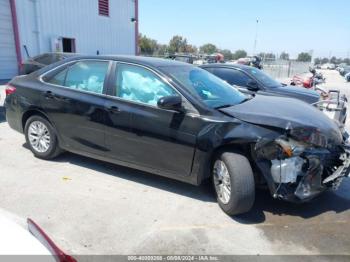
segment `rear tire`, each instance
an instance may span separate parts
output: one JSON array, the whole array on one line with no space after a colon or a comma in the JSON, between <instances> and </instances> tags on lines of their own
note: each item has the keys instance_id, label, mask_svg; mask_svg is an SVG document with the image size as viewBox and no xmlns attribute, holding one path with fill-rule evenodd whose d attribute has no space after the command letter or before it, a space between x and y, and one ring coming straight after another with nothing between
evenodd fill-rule
<instances>
[{"instance_id":1,"label":"rear tire","mask_svg":"<svg viewBox=\"0 0 350 262\"><path fill-rule=\"evenodd\" d=\"M53 159L59 155L63 151L59 147L56 133L53 127L48 120L43 117L38 115L34 115L29 118L26 122L24 131L27 144L34 155L38 158L48 160Z\"/></svg>"},{"instance_id":2,"label":"rear tire","mask_svg":"<svg viewBox=\"0 0 350 262\"><path fill-rule=\"evenodd\" d=\"M213 170L212 170L214 186L217 196L217 200L219 205L224 212L231 216L248 212L253 206L255 199L255 185L253 172L248 159L244 156L240 154L231 152L224 152L219 155L214 163ZM219 172L226 173L225 168L227 171L227 175L221 176L221 182ZM227 196L229 190L229 198ZM227 185L229 180L229 186Z\"/></svg>"}]
</instances>

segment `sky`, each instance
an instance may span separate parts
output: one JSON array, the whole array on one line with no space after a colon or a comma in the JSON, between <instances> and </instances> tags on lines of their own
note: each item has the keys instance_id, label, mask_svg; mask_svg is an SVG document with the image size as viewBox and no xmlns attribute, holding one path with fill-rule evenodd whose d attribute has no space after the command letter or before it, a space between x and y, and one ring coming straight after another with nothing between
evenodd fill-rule
<instances>
[{"instance_id":1,"label":"sky","mask_svg":"<svg viewBox=\"0 0 350 262\"><path fill-rule=\"evenodd\" d=\"M189 43L198 46L208 43L214 43L218 48L231 50L244 49L252 55L254 48L254 40L257 31L257 52L271 52L278 54L284 51L288 52L292 58L301 52L313 50L314 57L327 57L331 56L344 57L350 56L350 0L344 0L244 0L139 0L139 24L140 32L164 44L169 42L173 35L180 35L186 37ZM256 29L258 19L258 30Z\"/></svg>"}]
</instances>

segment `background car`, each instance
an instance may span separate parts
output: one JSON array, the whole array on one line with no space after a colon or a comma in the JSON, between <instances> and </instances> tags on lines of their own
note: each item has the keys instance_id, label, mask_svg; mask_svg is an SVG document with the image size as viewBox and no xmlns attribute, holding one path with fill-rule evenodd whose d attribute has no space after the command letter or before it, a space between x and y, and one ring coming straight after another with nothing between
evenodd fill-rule
<instances>
[{"instance_id":1,"label":"background car","mask_svg":"<svg viewBox=\"0 0 350 262\"><path fill-rule=\"evenodd\" d=\"M349 73L350 73L350 66L346 66L342 67L339 71L340 75L344 76Z\"/></svg>"},{"instance_id":2,"label":"background car","mask_svg":"<svg viewBox=\"0 0 350 262\"><path fill-rule=\"evenodd\" d=\"M281 83L275 80L268 75L264 72L256 68L244 65L234 64L211 64L200 66L204 69L217 76L231 85L237 86L241 92L248 94L254 94L256 93L264 95L277 96L282 96L296 98L311 104L318 102L320 99L320 95L316 92L312 90L308 90L293 86L288 86Z\"/></svg>"},{"instance_id":3,"label":"background car","mask_svg":"<svg viewBox=\"0 0 350 262\"><path fill-rule=\"evenodd\" d=\"M46 53L30 58L24 62L21 66L20 74L22 75L29 74L46 66L57 62L67 58L72 57L78 55L74 53Z\"/></svg>"},{"instance_id":4,"label":"background car","mask_svg":"<svg viewBox=\"0 0 350 262\"><path fill-rule=\"evenodd\" d=\"M325 63L327 64L323 64L321 67L321 69L328 70L335 70L336 68L335 64L329 63Z\"/></svg>"},{"instance_id":5,"label":"background car","mask_svg":"<svg viewBox=\"0 0 350 262\"><path fill-rule=\"evenodd\" d=\"M346 74L345 77L346 81L349 82L350 82L350 72Z\"/></svg>"},{"instance_id":6,"label":"background car","mask_svg":"<svg viewBox=\"0 0 350 262\"><path fill-rule=\"evenodd\" d=\"M196 57L192 55L180 54L171 54L173 55L168 55L164 58L171 59L177 61L185 62L186 63L193 64Z\"/></svg>"}]
</instances>

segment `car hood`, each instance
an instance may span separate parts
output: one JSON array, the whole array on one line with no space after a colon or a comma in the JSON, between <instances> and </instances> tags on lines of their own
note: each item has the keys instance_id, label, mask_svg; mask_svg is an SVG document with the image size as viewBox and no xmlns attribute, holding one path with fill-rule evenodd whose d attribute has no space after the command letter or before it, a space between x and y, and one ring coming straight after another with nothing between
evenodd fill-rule
<instances>
[{"instance_id":1,"label":"car hood","mask_svg":"<svg viewBox=\"0 0 350 262\"><path fill-rule=\"evenodd\" d=\"M342 135L337 124L320 111L313 107L303 102L296 99L290 98L267 96L261 96L257 95L252 99L241 104L234 106L222 109L219 111L243 121L258 125L274 127L274 128L287 129L291 130L301 128L304 130L313 130L323 135L329 143L342 144Z\"/></svg>"},{"instance_id":2,"label":"car hood","mask_svg":"<svg viewBox=\"0 0 350 262\"><path fill-rule=\"evenodd\" d=\"M299 99L311 104L318 102L320 98L320 96L316 91L307 89L302 87L288 86L280 86L282 87L277 87L272 89L271 91L275 93L283 94L284 96L288 96L290 97Z\"/></svg>"}]
</instances>

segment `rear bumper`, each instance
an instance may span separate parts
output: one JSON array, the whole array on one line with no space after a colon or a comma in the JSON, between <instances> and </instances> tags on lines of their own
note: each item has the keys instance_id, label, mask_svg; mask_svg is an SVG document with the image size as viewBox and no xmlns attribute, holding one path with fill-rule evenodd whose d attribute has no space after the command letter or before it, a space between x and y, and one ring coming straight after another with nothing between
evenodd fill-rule
<instances>
[{"instance_id":1,"label":"rear bumper","mask_svg":"<svg viewBox=\"0 0 350 262\"><path fill-rule=\"evenodd\" d=\"M12 103L8 98L5 101L4 105L5 109L6 120L11 128L21 133L23 133L24 130L23 130L21 118L21 114Z\"/></svg>"}]
</instances>

